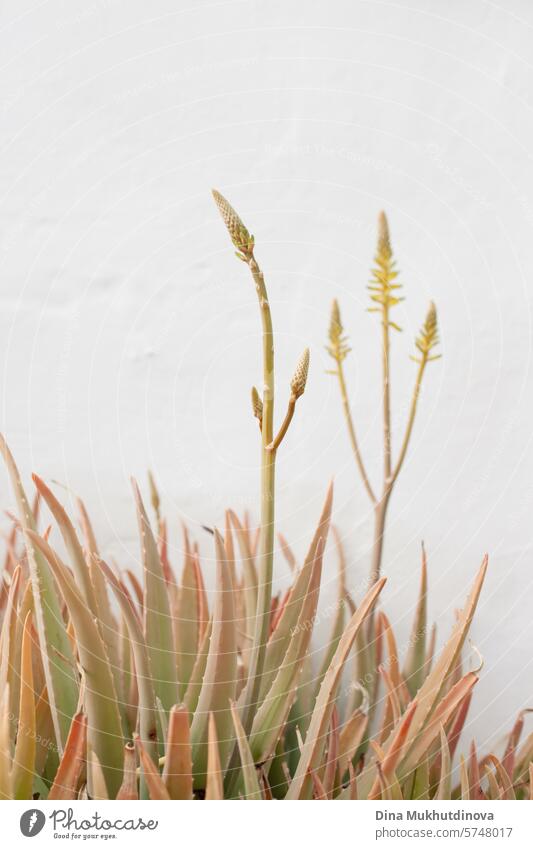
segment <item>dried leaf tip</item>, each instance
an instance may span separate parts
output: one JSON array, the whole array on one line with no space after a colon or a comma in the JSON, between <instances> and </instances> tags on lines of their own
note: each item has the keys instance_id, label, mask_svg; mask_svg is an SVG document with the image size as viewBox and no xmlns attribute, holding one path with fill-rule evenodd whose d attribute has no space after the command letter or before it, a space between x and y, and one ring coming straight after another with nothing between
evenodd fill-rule
<instances>
[{"instance_id":1,"label":"dried leaf tip","mask_svg":"<svg viewBox=\"0 0 533 849\"><path fill-rule=\"evenodd\" d=\"M329 340L332 345L325 347L330 355L339 362L343 361L351 349L347 346L347 337L343 334L344 329L342 323L338 302L335 298L332 303L329 331Z\"/></svg>"},{"instance_id":2,"label":"dried leaf tip","mask_svg":"<svg viewBox=\"0 0 533 849\"><path fill-rule=\"evenodd\" d=\"M422 356L422 360L427 362L438 359L442 355L431 355L431 351L439 344L438 326L437 311L434 302L430 302L426 318L418 336L416 338L415 343L416 347Z\"/></svg>"},{"instance_id":3,"label":"dried leaf tip","mask_svg":"<svg viewBox=\"0 0 533 849\"><path fill-rule=\"evenodd\" d=\"M309 348L306 348L300 358L297 365L290 385L293 397L298 398L304 393L307 381L310 357Z\"/></svg>"},{"instance_id":4,"label":"dried leaf tip","mask_svg":"<svg viewBox=\"0 0 533 849\"><path fill-rule=\"evenodd\" d=\"M213 197L234 245L238 250L237 256L244 261L248 261L252 256L254 245L254 237L250 234L239 216L228 201L216 189L212 190Z\"/></svg>"},{"instance_id":5,"label":"dried leaf tip","mask_svg":"<svg viewBox=\"0 0 533 849\"><path fill-rule=\"evenodd\" d=\"M148 474L151 502L154 512L158 521L160 520L160 498L153 474L150 470Z\"/></svg>"},{"instance_id":6,"label":"dried leaf tip","mask_svg":"<svg viewBox=\"0 0 533 849\"><path fill-rule=\"evenodd\" d=\"M257 388L253 385L251 392L252 407L254 416L258 419L261 424L263 414L263 404L258 392Z\"/></svg>"}]
</instances>

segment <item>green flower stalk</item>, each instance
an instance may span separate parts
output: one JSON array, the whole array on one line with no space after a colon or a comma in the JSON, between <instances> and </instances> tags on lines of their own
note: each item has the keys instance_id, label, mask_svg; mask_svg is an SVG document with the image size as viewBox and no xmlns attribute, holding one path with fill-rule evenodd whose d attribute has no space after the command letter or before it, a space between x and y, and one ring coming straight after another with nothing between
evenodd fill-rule
<instances>
[{"instance_id":1,"label":"green flower stalk","mask_svg":"<svg viewBox=\"0 0 533 849\"><path fill-rule=\"evenodd\" d=\"M259 556L257 603L252 648L250 654L247 680L243 700L242 725L246 734L250 731L256 703L259 695L268 638L272 592L273 559L275 524L275 486L276 452L286 433L293 416L296 402L305 390L309 364L309 350L304 351L291 382L291 392L287 413L278 434L274 436L274 338L271 311L263 273L254 255L255 240L229 202L217 191L213 189L213 197L236 250L236 256L248 266L254 282L260 310L262 329L263 389L261 398L256 388L252 388L252 407L254 415L259 421L261 433L261 494Z\"/></svg>"}]
</instances>

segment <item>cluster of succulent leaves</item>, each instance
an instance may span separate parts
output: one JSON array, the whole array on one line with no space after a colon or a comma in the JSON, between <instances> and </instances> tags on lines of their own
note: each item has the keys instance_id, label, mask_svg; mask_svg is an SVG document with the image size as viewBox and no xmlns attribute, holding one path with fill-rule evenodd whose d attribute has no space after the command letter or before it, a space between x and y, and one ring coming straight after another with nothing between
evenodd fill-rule
<instances>
[{"instance_id":1,"label":"cluster of succulent leaves","mask_svg":"<svg viewBox=\"0 0 533 849\"><path fill-rule=\"evenodd\" d=\"M452 780L452 764L466 721L478 673L462 669L461 650L475 610L486 569L484 561L447 643L434 659L434 640L426 636L426 562L407 655L401 664L394 635L384 610L374 609L385 580L381 580L355 601L344 584L344 553L337 533L327 548L327 557L339 559L339 591L329 638L320 650L311 640L319 601L325 545L329 535L333 493L330 488L304 563L298 564L285 539L280 544L285 571L293 575L289 587L272 603L269 638L251 729L244 731L239 698L244 691L257 590L256 531L230 510L222 534L215 530L216 586L210 606L197 547L184 532L184 560L178 576L168 557L166 525L153 487L154 521L150 520L137 485L133 484L143 564L143 581L127 570L111 569L101 558L86 509L80 500L75 522L44 482L35 475L36 497L31 507L11 454L3 441L2 447L19 508L8 542L2 582L0 777L0 796L5 799L151 798L156 799L346 799L511 798L530 797L533 734L520 745L523 716L518 719L501 760L492 754L479 757L472 743L467 759L461 758L458 782ZM62 538L61 555L38 529L37 514L48 510Z\"/></svg>"},{"instance_id":2,"label":"cluster of succulent leaves","mask_svg":"<svg viewBox=\"0 0 533 849\"><path fill-rule=\"evenodd\" d=\"M80 499L72 517L44 481L34 475L35 496L30 503L7 443L0 443L18 509L7 543L0 589L0 799L321 799L501 799L533 797L533 733L521 742L525 712L520 713L501 755L479 755L473 742L453 771L479 671L464 670L461 656L488 566L484 560L447 642L435 653L435 630L426 627L427 566L423 555L421 584L408 649L401 660L391 622L377 602L386 580L379 577L381 543L367 592L355 599L346 584L345 558L339 533L331 525L334 488L330 487L305 559L299 564L285 538L279 537L278 554L290 579L286 591L272 596L274 560L274 462L307 381L310 351L304 350L291 382L287 414L276 436L273 429L274 355L272 322L264 278L254 254L255 241L231 205L216 191L214 197L239 258L248 265L258 295L263 331L264 396L252 389L252 409L260 428L262 446L261 525L258 535L246 518L228 510L223 529L212 532L217 576L210 604L198 547L184 528L183 564L170 563L167 526L153 479L149 480L154 517L150 517L137 484L133 482L143 577L102 559L87 510ZM371 298L380 310L388 350L389 308L398 303L396 275L386 220L382 215ZM314 639L323 568L331 571L331 557L338 559L338 598L330 611L331 631L325 641ZM409 441L422 373L438 340L436 312L432 304L417 342L420 365L406 437L395 471L397 477ZM342 364L349 350L335 302L330 330L331 349L349 415ZM364 473L351 418L347 415L356 456L380 519L378 543L384 535L385 498L391 494L391 478L379 503ZM387 411L384 434L391 433ZM46 511L46 524L37 520Z\"/></svg>"}]
</instances>

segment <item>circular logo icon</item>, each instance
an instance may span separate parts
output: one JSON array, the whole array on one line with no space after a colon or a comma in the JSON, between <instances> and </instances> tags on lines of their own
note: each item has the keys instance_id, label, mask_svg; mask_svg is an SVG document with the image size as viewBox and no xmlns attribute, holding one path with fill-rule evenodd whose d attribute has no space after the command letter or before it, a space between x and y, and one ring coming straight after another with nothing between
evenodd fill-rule
<instances>
[{"instance_id":1,"label":"circular logo icon","mask_svg":"<svg viewBox=\"0 0 533 849\"><path fill-rule=\"evenodd\" d=\"M41 810L35 809L30 809L23 813L20 819L20 829L22 834L26 837L33 837L40 833L44 826L46 821L45 815Z\"/></svg>"}]
</instances>

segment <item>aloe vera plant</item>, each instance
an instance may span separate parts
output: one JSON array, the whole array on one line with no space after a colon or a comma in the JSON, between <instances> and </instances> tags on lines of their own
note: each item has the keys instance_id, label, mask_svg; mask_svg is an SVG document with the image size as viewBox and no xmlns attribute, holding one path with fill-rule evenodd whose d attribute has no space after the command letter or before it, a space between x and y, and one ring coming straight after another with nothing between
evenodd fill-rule
<instances>
[{"instance_id":1,"label":"aloe vera plant","mask_svg":"<svg viewBox=\"0 0 533 849\"><path fill-rule=\"evenodd\" d=\"M437 654L433 638L426 642L428 570L425 554L410 643L402 662L389 618L377 604L386 580L380 576L360 599L351 597L341 537L334 528L339 570L338 599L332 619L331 637L319 653L314 638L324 560L333 556L329 541L334 489L330 484L301 566L283 537L280 550L290 565L291 579L285 590L273 595L275 461L308 378L309 353L303 354L291 382L287 413L274 433L273 330L264 280L254 255L254 241L228 202L216 192L215 200L241 259L249 266L257 290L262 320L263 392L252 391L252 411L260 424L262 465L259 539L246 519L230 509L212 535L217 565L214 598L209 605L198 546L185 528L183 565L171 562L166 522L154 478L148 477L154 522L146 510L140 488L134 482L132 514L137 514L143 568L141 578L102 560L86 506L78 499L79 517L71 517L46 483L34 475L37 501L31 509L8 445L0 441L20 513L8 538L0 594L0 797L4 799L263 799L462 799L531 798L533 794L533 734L523 741L524 711L517 717L502 755L479 754L473 742L461 758L457 783L453 770L479 671L463 669L462 651L480 595L487 567L484 559L449 639ZM48 510L62 538L62 552L38 526L38 508ZM372 622L372 655L369 659L368 624Z\"/></svg>"}]
</instances>

